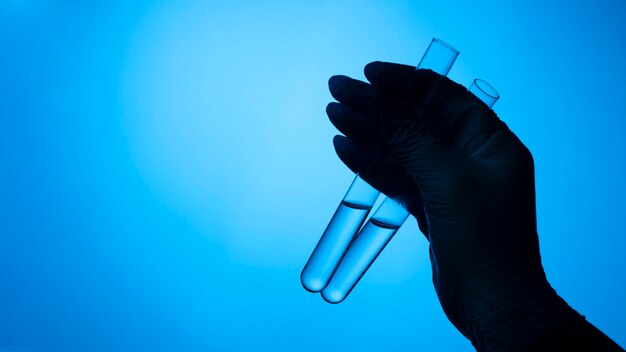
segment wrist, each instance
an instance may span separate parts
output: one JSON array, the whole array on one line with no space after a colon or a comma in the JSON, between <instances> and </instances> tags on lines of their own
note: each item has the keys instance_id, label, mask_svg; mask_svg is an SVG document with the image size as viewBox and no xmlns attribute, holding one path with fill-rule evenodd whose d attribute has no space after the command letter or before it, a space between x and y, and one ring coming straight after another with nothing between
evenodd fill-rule
<instances>
[{"instance_id":1,"label":"wrist","mask_svg":"<svg viewBox=\"0 0 626 352\"><path fill-rule=\"evenodd\" d=\"M461 307L464 312L456 312L465 317L463 324L459 324L458 328L472 343L478 351L496 351L509 352L516 351L531 342L564 325L580 319L581 315L568 305L552 288L547 281L535 282L531 280L519 279L494 274L479 280L467 280L463 288L461 296L465 302Z\"/></svg>"},{"instance_id":2,"label":"wrist","mask_svg":"<svg viewBox=\"0 0 626 352\"><path fill-rule=\"evenodd\" d=\"M544 335L526 345L518 352L568 351L587 351L624 352L624 350L614 341L586 320L584 316L580 316L579 318L569 323L548 332Z\"/></svg>"}]
</instances>

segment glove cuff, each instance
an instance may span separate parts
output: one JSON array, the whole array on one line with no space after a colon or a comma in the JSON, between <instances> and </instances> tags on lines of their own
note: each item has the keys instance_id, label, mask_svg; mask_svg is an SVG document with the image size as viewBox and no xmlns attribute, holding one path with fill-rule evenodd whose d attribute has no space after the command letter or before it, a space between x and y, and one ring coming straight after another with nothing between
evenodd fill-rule
<instances>
[{"instance_id":1,"label":"glove cuff","mask_svg":"<svg viewBox=\"0 0 626 352\"><path fill-rule=\"evenodd\" d=\"M493 273L482 278L492 278L493 282L486 285L484 281L479 285L474 285L481 280L465 280L462 297L466 304L452 315L465 317L457 327L472 343L478 351L514 352L518 350L555 329L581 318L581 315L568 305L554 290L547 281L539 282L501 277Z\"/></svg>"}]
</instances>

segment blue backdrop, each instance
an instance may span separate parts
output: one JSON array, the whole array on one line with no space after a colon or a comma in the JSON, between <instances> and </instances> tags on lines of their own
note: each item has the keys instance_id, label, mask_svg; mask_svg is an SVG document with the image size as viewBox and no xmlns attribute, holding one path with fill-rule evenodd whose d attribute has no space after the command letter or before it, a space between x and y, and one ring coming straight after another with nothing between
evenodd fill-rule
<instances>
[{"instance_id":1,"label":"blue backdrop","mask_svg":"<svg viewBox=\"0 0 626 352\"><path fill-rule=\"evenodd\" d=\"M328 76L340 73L363 79L362 67L373 59L416 64L433 36L445 39L462 52L449 77L467 86L475 76L491 82L503 96L494 108L535 154L539 231L544 265L554 287L570 304L622 345L626 345L625 315L626 181L626 88L626 2L603 0L583 4L560 1L425 2L415 1L90 1L5 0L0 3L0 350L162 351L345 351L472 351L472 347L445 318L432 288L426 244L413 219L408 221L344 304L331 305L300 287L299 274L353 176L335 156L331 141L335 132L325 115Z\"/></svg>"}]
</instances>

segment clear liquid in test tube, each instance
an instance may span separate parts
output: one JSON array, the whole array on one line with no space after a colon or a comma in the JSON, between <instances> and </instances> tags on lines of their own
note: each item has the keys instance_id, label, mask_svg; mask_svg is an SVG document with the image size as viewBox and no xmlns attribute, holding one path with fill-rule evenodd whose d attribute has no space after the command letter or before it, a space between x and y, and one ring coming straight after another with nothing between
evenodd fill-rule
<instances>
[{"instance_id":1,"label":"clear liquid in test tube","mask_svg":"<svg viewBox=\"0 0 626 352\"><path fill-rule=\"evenodd\" d=\"M380 193L359 177L355 177L354 181L337 209L304 268L301 274L301 283L306 290L313 292L319 292L323 290L332 275L354 236L359 230Z\"/></svg>"},{"instance_id":2,"label":"clear liquid in test tube","mask_svg":"<svg viewBox=\"0 0 626 352\"><path fill-rule=\"evenodd\" d=\"M322 296L328 303L341 303L349 294L405 221L409 214L401 205L390 198L386 198L350 245L326 288L322 292ZM474 94L491 108L500 97L499 93L486 81L476 78L468 90Z\"/></svg>"},{"instance_id":3,"label":"clear liquid in test tube","mask_svg":"<svg viewBox=\"0 0 626 352\"><path fill-rule=\"evenodd\" d=\"M336 270L329 283L322 292L322 296L328 303L338 303L344 300L385 247L390 240L407 218L409 214L405 209L396 202L390 198L386 198L376 212L369 220L351 244Z\"/></svg>"},{"instance_id":4,"label":"clear liquid in test tube","mask_svg":"<svg viewBox=\"0 0 626 352\"><path fill-rule=\"evenodd\" d=\"M380 193L368 184L357 174L344 198L340 204L301 273L301 282L304 288L311 292L320 292L326 287L328 283L350 243L358 232ZM456 49L441 40L434 38L416 68L427 68L443 75L447 75L459 53Z\"/></svg>"}]
</instances>

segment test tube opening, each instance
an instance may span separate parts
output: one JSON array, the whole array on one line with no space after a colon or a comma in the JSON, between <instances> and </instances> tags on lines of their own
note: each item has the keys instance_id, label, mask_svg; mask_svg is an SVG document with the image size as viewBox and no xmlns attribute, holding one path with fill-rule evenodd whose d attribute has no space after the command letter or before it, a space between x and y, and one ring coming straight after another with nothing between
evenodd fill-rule
<instances>
[{"instance_id":1,"label":"test tube opening","mask_svg":"<svg viewBox=\"0 0 626 352\"><path fill-rule=\"evenodd\" d=\"M489 96L494 99L498 99L501 97L500 96L496 89L487 82L484 80L478 78L476 79L475 79L473 84L485 94Z\"/></svg>"},{"instance_id":2,"label":"test tube opening","mask_svg":"<svg viewBox=\"0 0 626 352\"><path fill-rule=\"evenodd\" d=\"M454 62L459 55L459 51L455 48L441 39L433 38L426 51L416 68L417 69L423 68L430 69L442 75L447 75Z\"/></svg>"},{"instance_id":3,"label":"test tube opening","mask_svg":"<svg viewBox=\"0 0 626 352\"><path fill-rule=\"evenodd\" d=\"M439 44L447 48L458 55L459 51L454 47L448 43L438 38L433 38L431 42L431 45L433 45L433 43Z\"/></svg>"},{"instance_id":4,"label":"test tube opening","mask_svg":"<svg viewBox=\"0 0 626 352\"><path fill-rule=\"evenodd\" d=\"M469 91L473 93L486 104L491 108L500 97L499 93L497 91L494 87L484 80L478 78L474 80L469 89Z\"/></svg>"}]
</instances>

